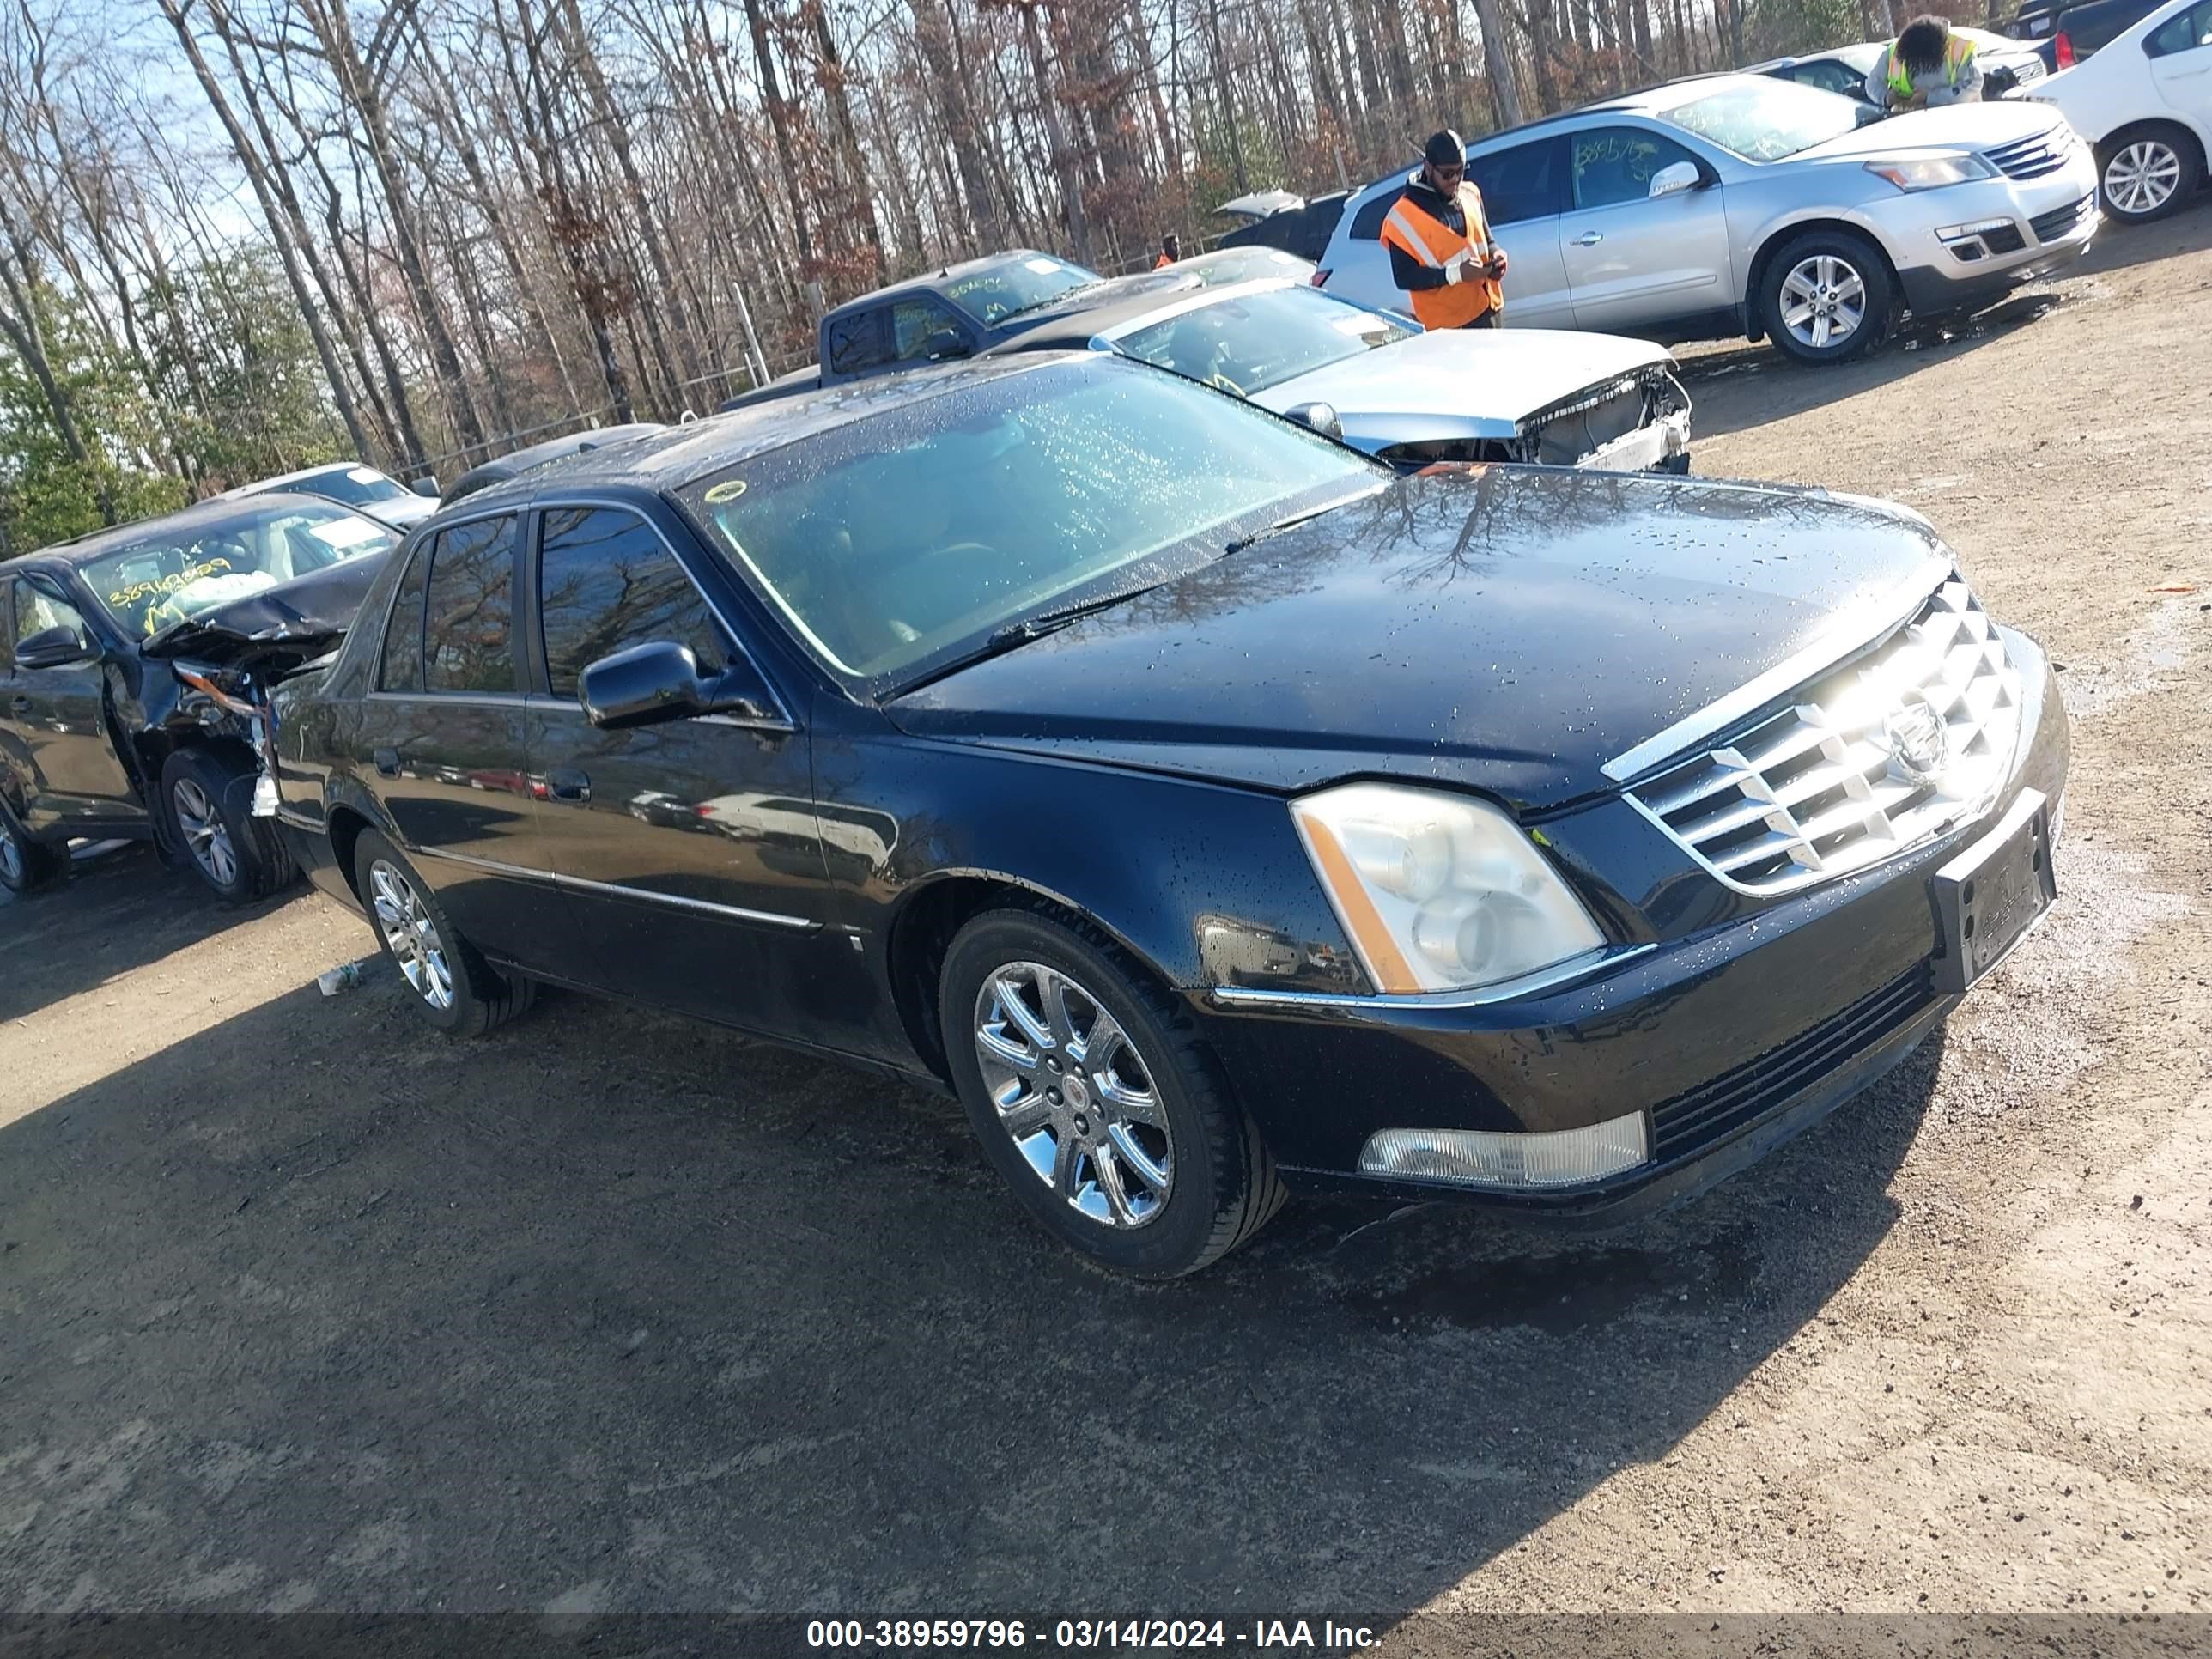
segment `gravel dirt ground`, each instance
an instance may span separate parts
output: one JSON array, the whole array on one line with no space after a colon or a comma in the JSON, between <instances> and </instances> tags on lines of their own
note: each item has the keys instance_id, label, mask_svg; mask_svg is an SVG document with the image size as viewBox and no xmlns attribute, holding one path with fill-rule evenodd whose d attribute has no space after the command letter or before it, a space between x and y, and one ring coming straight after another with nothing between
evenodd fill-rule
<instances>
[{"instance_id":1,"label":"gravel dirt ground","mask_svg":"<svg viewBox=\"0 0 2212 1659\"><path fill-rule=\"evenodd\" d=\"M1692 1206L1618 1233L1560 1238L1431 1206L1400 1212L1295 1204L1254 1248L1190 1284L1145 1288L1089 1272L1024 1224L980 1158L954 1106L707 1028L564 995L478 1046L428 1037L388 976L326 1001L313 976L371 948L362 921L309 894L227 914L137 851L94 862L63 890L0 908L0 1613L135 1609L1167 1613L1232 1607L1304 1616L1518 1612L2212 1613L2212 204L2148 230L2112 232L2078 273L1953 336L1923 330L1860 365L1811 374L1745 347L1692 351L1701 473L1818 482L1912 503L1953 540L1991 611L2050 645L2076 726L2058 906L2040 933L1905 1068L1776 1157Z\"/></svg>"}]
</instances>

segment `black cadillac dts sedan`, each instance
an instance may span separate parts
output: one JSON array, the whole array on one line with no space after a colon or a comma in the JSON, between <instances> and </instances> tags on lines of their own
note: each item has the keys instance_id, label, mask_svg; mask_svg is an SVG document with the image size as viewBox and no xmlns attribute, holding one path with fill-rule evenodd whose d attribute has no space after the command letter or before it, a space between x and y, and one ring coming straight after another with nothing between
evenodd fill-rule
<instances>
[{"instance_id":1,"label":"black cadillac dts sedan","mask_svg":"<svg viewBox=\"0 0 2212 1659\"><path fill-rule=\"evenodd\" d=\"M1064 1242L1121 1271L1162 1277L1198 1269L1252 1236L1292 1188L1475 1199L1561 1214L1623 1210L1680 1197L1745 1165L1903 1058L2050 903L2068 734L2042 652L1990 618L1925 521L1899 508L1809 491L1534 468L1460 468L1407 478L1240 400L1100 354L933 369L716 418L556 462L434 518L392 557L337 656L282 690L276 710L282 823L315 880L365 913L432 1025L471 1034L514 1015L544 981L684 1011L957 1091L1018 1201Z\"/></svg>"}]
</instances>

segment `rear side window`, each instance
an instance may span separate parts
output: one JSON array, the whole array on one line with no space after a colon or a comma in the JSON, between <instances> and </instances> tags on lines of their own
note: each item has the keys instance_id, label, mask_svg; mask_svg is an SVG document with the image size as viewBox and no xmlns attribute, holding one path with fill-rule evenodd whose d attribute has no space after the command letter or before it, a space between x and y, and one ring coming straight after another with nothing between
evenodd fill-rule
<instances>
[{"instance_id":1,"label":"rear side window","mask_svg":"<svg viewBox=\"0 0 2212 1659\"><path fill-rule=\"evenodd\" d=\"M1639 128L1615 127L1582 131L1571 136L1577 205L1587 210L1648 199L1651 176L1671 164L1695 160L1686 148L1668 138Z\"/></svg>"},{"instance_id":2,"label":"rear side window","mask_svg":"<svg viewBox=\"0 0 2212 1659\"><path fill-rule=\"evenodd\" d=\"M1399 187L1394 187L1363 205L1354 217L1350 234L1353 239L1371 241L1378 240L1382 222L1399 198Z\"/></svg>"},{"instance_id":3,"label":"rear side window","mask_svg":"<svg viewBox=\"0 0 2212 1659\"><path fill-rule=\"evenodd\" d=\"M441 533L434 538L426 599L424 684L428 692L509 693L517 690L511 635L513 574L516 536L514 518L506 516L462 524Z\"/></svg>"},{"instance_id":4,"label":"rear side window","mask_svg":"<svg viewBox=\"0 0 2212 1659\"><path fill-rule=\"evenodd\" d=\"M1566 210L1565 161L1566 140L1556 136L1475 156L1469 161L1468 176L1482 195L1486 215L1493 228L1536 218L1555 216Z\"/></svg>"},{"instance_id":5,"label":"rear side window","mask_svg":"<svg viewBox=\"0 0 2212 1659\"><path fill-rule=\"evenodd\" d=\"M684 569L649 526L631 513L604 508L562 508L545 512L540 549L540 611L550 690L556 696L574 696L581 671L592 661L634 646L663 640L691 648L703 676L719 674L728 664L728 647L705 601Z\"/></svg>"},{"instance_id":6,"label":"rear side window","mask_svg":"<svg viewBox=\"0 0 2212 1659\"><path fill-rule=\"evenodd\" d=\"M2212 44L2212 0L2208 0L2172 18L2145 38L2145 52L2151 58L2165 57Z\"/></svg>"},{"instance_id":7,"label":"rear side window","mask_svg":"<svg viewBox=\"0 0 2212 1659\"><path fill-rule=\"evenodd\" d=\"M425 599L430 561L429 543L426 540L414 550L398 590L385 637L378 681L380 690L419 694L423 685L423 643L425 623Z\"/></svg>"},{"instance_id":8,"label":"rear side window","mask_svg":"<svg viewBox=\"0 0 2212 1659\"><path fill-rule=\"evenodd\" d=\"M884 308L876 307L830 319L826 325L827 368L836 374L854 374L887 363L892 356Z\"/></svg>"}]
</instances>

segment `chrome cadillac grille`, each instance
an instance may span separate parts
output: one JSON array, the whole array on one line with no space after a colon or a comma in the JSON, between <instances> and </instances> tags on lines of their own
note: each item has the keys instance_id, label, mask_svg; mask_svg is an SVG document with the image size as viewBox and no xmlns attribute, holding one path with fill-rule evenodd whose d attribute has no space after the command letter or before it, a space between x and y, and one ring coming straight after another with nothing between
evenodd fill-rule
<instances>
[{"instance_id":1,"label":"chrome cadillac grille","mask_svg":"<svg viewBox=\"0 0 2212 1659\"><path fill-rule=\"evenodd\" d=\"M2002 641L1964 582L1953 578L1936 592L1910 623L1871 652L1804 686L1792 705L1720 746L1632 789L1630 798L1707 868L1730 883L1759 894L1781 893L1873 864L1985 809L2008 773L2020 729L2021 689Z\"/></svg>"},{"instance_id":2,"label":"chrome cadillac grille","mask_svg":"<svg viewBox=\"0 0 2212 1659\"><path fill-rule=\"evenodd\" d=\"M2065 164L2078 142L2072 128L2063 120L2042 135L1991 148L1983 152L1986 160L2010 177L2021 180L2033 179L2057 171Z\"/></svg>"}]
</instances>

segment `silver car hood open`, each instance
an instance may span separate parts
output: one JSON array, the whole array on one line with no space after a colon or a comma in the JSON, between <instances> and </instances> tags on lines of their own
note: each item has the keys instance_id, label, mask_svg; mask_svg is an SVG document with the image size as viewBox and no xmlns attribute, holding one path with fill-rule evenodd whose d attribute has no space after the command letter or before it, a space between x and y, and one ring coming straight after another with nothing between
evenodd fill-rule
<instances>
[{"instance_id":1,"label":"silver car hood open","mask_svg":"<svg viewBox=\"0 0 2212 1659\"><path fill-rule=\"evenodd\" d=\"M1663 348L1638 340L1582 331L1512 329L1499 331L1439 331L1421 334L1307 374L1255 394L1254 401L1278 412L1319 401L1334 406L1346 437L1360 447L1460 437L1511 438L1520 420L1581 392L1650 365L1671 367L1673 358Z\"/></svg>"}]
</instances>

